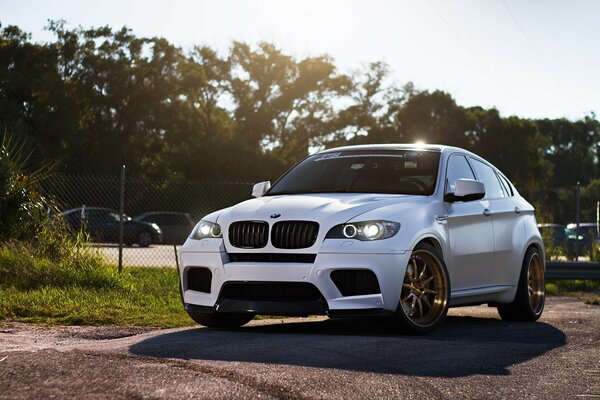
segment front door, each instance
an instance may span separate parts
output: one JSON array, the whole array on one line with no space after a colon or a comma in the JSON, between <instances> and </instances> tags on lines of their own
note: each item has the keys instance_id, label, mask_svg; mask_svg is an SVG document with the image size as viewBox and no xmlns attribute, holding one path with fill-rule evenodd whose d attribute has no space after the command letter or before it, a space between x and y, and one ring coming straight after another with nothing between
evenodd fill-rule
<instances>
[{"instance_id":1,"label":"front door","mask_svg":"<svg viewBox=\"0 0 600 400\"><path fill-rule=\"evenodd\" d=\"M447 223L450 254L447 258L449 264L449 272L453 291L467 289L483 287L488 285L493 264L494 252L493 216L488 213L489 202L484 200L446 203L447 213ZM446 193L454 193L454 182L458 179L476 179L472 170L464 155L456 154L449 158L446 174Z\"/></svg>"}]
</instances>

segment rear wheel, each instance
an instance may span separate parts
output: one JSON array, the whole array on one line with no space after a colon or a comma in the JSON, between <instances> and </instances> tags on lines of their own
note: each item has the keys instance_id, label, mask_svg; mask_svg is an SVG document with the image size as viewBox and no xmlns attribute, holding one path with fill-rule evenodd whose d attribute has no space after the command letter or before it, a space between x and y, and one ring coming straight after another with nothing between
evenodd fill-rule
<instances>
[{"instance_id":1,"label":"rear wheel","mask_svg":"<svg viewBox=\"0 0 600 400\"><path fill-rule=\"evenodd\" d=\"M425 243L419 243L415 248L412 253L407 266L402 287L400 301L393 319L395 323L402 331L412 334L423 334L431 332L441 324L446 316L449 304L450 286L448 274L441 255L433 246Z\"/></svg>"},{"instance_id":2,"label":"rear wheel","mask_svg":"<svg viewBox=\"0 0 600 400\"><path fill-rule=\"evenodd\" d=\"M254 318L254 314L244 313L198 313L191 311L187 311L190 317L199 324L210 328L233 329L243 326Z\"/></svg>"},{"instance_id":3,"label":"rear wheel","mask_svg":"<svg viewBox=\"0 0 600 400\"><path fill-rule=\"evenodd\" d=\"M522 265L521 272L516 295L514 301L508 304L503 304L498 306L498 311L502 319L507 320L530 321L535 321L540 318L544 308L545 302L545 278L543 262L540 253L536 247L530 247L527 252Z\"/></svg>"}]
</instances>

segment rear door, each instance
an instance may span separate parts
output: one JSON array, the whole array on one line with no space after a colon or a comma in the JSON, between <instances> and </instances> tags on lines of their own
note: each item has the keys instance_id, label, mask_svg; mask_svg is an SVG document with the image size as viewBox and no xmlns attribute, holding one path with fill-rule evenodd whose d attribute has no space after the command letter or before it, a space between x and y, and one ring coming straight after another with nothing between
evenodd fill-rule
<instances>
[{"instance_id":1,"label":"rear door","mask_svg":"<svg viewBox=\"0 0 600 400\"><path fill-rule=\"evenodd\" d=\"M522 261L520 251L525 240L525 228L523 222L523 213L527 210L521 210L515 200L512 188L506 179L494 168L488 164L473 158L471 162L479 179L486 185L486 198L489 202L488 208L492 214L495 252L490 282L493 285L514 285L515 279L515 271L519 271Z\"/></svg>"}]
</instances>

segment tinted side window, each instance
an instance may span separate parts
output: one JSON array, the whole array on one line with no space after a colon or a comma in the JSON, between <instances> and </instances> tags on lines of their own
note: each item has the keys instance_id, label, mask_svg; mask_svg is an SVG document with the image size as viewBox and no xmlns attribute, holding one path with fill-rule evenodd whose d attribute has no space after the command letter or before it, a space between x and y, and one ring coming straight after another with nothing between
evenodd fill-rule
<instances>
[{"instance_id":1,"label":"tinted side window","mask_svg":"<svg viewBox=\"0 0 600 400\"><path fill-rule=\"evenodd\" d=\"M101 210L88 210L86 211L87 217L89 222L93 224L105 223L110 222L110 217L107 211Z\"/></svg>"},{"instance_id":2,"label":"tinted side window","mask_svg":"<svg viewBox=\"0 0 600 400\"><path fill-rule=\"evenodd\" d=\"M509 182L503 175L499 174L498 174L500 181L503 186L507 191L507 197L510 197L514 195L511 184Z\"/></svg>"},{"instance_id":3,"label":"tinted side window","mask_svg":"<svg viewBox=\"0 0 600 400\"><path fill-rule=\"evenodd\" d=\"M176 225L175 220L175 215L173 214L160 214L156 216L157 224L160 226L171 226Z\"/></svg>"},{"instance_id":4,"label":"tinted side window","mask_svg":"<svg viewBox=\"0 0 600 400\"><path fill-rule=\"evenodd\" d=\"M484 183L486 192L486 196L485 197L489 199L505 197L505 193L503 189L493 168L475 159L471 159L474 168L477 174L480 181Z\"/></svg>"},{"instance_id":5,"label":"tinted side window","mask_svg":"<svg viewBox=\"0 0 600 400\"><path fill-rule=\"evenodd\" d=\"M447 169L447 186L446 193L454 193L455 189L455 181L458 179L475 179L473 172L466 159L463 155L454 155L449 158Z\"/></svg>"}]
</instances>

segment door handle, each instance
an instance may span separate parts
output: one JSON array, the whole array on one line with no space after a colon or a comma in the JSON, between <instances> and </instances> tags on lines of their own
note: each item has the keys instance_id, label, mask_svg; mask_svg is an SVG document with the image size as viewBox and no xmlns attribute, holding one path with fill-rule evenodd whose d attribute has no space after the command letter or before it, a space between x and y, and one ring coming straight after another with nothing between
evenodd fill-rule
<instances>
[{"instance_id":1,"label":"door handle","mask_svg":"<svg viewBox=\"0 0 600 400\"><path fill-rule=\"evenodd\" d=\"M515 207L514 211L516 214L520 214L521 213L521 209L519 207Z\"/></svg>"},{"instance_id":2,"label":"door handle","mask_svg":"<svg viewBox=\"0 0 600 400\"><path fill-rule=\"evenodd\" d=\"M491 210L486 208L486 209L483 210L483 216L484 214L487 218L488 217L492 215L492 211Z\"/></svg>"}]
</instances>

